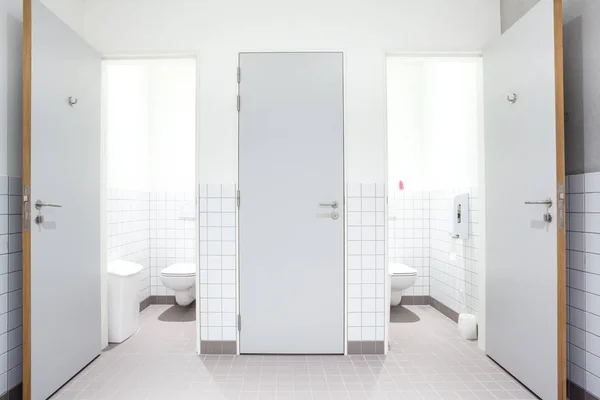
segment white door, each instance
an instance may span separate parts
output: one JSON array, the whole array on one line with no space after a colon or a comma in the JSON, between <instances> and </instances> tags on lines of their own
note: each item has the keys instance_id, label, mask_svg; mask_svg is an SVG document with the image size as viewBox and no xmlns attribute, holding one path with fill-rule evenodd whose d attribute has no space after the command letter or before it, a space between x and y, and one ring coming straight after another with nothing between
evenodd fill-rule
<instances>
[{"instance_id":1,"label":"white door","mask_svg":"<svg viewBox=\"0 0 600 400\"><path fill-rule=\"evenodd\" d=\"M240 101L239 124L239 186L241 197L239 216L240 307L241 313L240 352L245 353L295 354L342 354L344 350L344 228L343 71L343 53L242 53L239 59L241 78L239 86Z\"/></svg>"},{"instance_id":2,"label":"white door","mask_svg":"<svg viewBox=\"0 0 600 400\"><path fill-rule=\"evenodd\" d=\"M99 54L37 0L31 0L31 15L28 16L26 0L24 18L24 35L26 43L31 39L31 97L24 91L25 104L30 101L31 111L30 143L27 125L29 114L24 110L24 184L30 189L25 209L30 209L29 229L24 236L24 270L30 269L29 278L26 273L25 286L30 285L30 321L27 320L27 304L24 311L26 335L30 333L30 343L24 342L31 352L24 351L24 375L25 397L35 400L46 399L101 353L100 248L100 99L101 66ZM37 201L56 204L42 207L38 212L35 205ZM39 224L34 220L37 215L43 216L44 222ZM72 107L68 102L71 95L76 102ZM27 62L24 63L24 73L27 80ZM30 17L31 37L27 30Z\"/></svg>"},{"instance_id":3,"label":"white door","mask_svg":"<svg viewBox=\"0 0 600 400\"><path fill-rule=\"evenodd\" d=\"M541 398L545 400L557 399L564 366L564 354L559 355L559 348L563 348L565 338L558 334L567 322L558 318L559 310L563 313L564 297L558 295L559 286L564 285L564 227L559 219L564 204L557 204L557 189L564 181L562 110L562 65L555 70L555 16L553 0L542 0L509 30L485 49L483 58L485 102L486 267L486 353ZM552 222L544 222L544 213L552 214ZM517 97L513 104L507 97L514 93ZM551 208L541 203L548 199L552 201ZM558 26L561 27L561 16L558 12Z\"/></svg>"}]
</instances>

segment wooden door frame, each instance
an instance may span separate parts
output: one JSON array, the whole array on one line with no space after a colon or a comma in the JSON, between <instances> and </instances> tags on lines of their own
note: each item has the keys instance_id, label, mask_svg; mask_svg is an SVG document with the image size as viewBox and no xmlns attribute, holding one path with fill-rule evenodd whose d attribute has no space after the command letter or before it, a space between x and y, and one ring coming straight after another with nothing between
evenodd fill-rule
<instances>
[{"instance_id":1,"label":"wooden door frame","mask_svg":"<svg viewBox=\"0 0 600 400\"><path fill-rule=\"evenodd\" d=\"M30 222L30 199L23 203L22 248L22 375L22 400L31 400L31 234L30 230L25 228ZM32 87L31 83L32 73L32 0L23 0L23 27L22 82L22 181L23 187L31 185L31 103Z\"/></svg>"},{"instance_id":2,"label":"wooden door frame","mask_svg":"<svg viewBox=\"0 0 600 400\"><path fill-rule=\"evenodd\" d=\"M563 219L563 229L558 225L557 230L557 307L558 316L557 321L558 387L558 400L567 400L567 380L566 311L567 304L566 295L566 209L565 162L565 148L564 107L564 71L563 48L563 0L554 0L554 45L555 67L555 103L556 125L556 149L557 215Z\"/></svg>"}]
</instances>

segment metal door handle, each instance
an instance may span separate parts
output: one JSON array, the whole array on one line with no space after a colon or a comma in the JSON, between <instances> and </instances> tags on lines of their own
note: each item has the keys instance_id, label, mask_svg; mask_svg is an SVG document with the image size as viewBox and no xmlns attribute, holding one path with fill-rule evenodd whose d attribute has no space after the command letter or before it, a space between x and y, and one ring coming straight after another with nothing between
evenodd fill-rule
<instances>
[{"instance_id":1,"label":"metal door handle","mask_svg":"<svg viewBox=\"0 0 600 400\"><path fill-rule=\"evenodd\" d=\"M47 203L40 201L42 200L37 200L35 204L35 208L38 210L39 210L43 207L58 207L58 208L62 207L62 205L53 203Z\"/></svg>"},{"instance_id":2,"label":"metal door handle","mask_svg":"<svg viewBox=\"0 0 600 400\"><path fill-rule=\"evenodd\" d=\"M551 199L545 199L547 200L531 201L525 201L525 204L530 205L545 205L549 207L550 207L554 204L553 203Z\"/></svg>"},{"instance_id":3,"label":"metal door handle","mask_svg":"<svg viewBox=\"0 0 600 400\"><path fill-rule=\"evenodd\" d=\"M338 208L339 205L337 201L335 201L331 203L319 203L319 206L324 207L330 207L334 209Z\"/></svg>"}]
</instances>

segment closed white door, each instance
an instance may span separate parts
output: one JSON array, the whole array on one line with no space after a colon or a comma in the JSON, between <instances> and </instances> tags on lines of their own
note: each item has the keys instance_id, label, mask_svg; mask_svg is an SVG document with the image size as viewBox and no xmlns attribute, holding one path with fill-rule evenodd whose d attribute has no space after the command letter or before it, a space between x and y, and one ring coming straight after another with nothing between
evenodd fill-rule
<instances>
[{"instance_id":1,"label":"closed white door","mask_svg":"<svg viewBox=\"0 0 600 400\"><path fill-rule=\"evenodd\" d=\"M29 192L24 199L25 220L24 241L24 399L46 399L101 353L100 252L100 97L101 67L99 54L37 0L25 0L24 18L24 184ZM35 205L37 201L49 203L38 210ZM36 223L35 216L43 216L44 222ZM76 103L70 106L69 97Z\"/></svg>"},{"instance_id":2,"label":"closed white door","mask_svg":"<svg viewBox=\"0 0 600 400\"><path fill-rule=\"evenodd\" d=\"M344 227L343 72L343 53L242 53L239 59L240 72L239 151L239 186L240 192L239 229L240 305L241 316L240 353L274 354L342 354L344 350Z\"/></svg>"},{"instance_id":3,"label":"closed white door","mask_svg":"<svg viewBox=\"0 0 600 400\"><path fill-rule=\"evenodd\" d=\"M550 400L564 397L565 346L565 262L564 197L564 151L562 86L560 1L542 0L509 30L485 49L483 58L485 103L486 266L486 350L488 355L542 399ZM546 213L552 216L552 222L543 220Z\"/></svg>"}]
</instances>

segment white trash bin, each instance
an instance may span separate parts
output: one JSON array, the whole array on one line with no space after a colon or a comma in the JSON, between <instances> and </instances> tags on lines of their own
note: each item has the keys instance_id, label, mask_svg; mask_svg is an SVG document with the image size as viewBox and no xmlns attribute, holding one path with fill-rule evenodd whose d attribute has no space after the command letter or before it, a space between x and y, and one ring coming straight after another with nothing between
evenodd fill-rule
<instances>
[{"instance_id":1,"label":"white trash bin","mask_svg":"<svg viewBox=\"0 0 600 400\"><path fill-rule=\"evenodd\" d=\"M108 341L111 343L121 343L135 333L139 326L139 296L141 272L144 267L139 264L122 260L117 260L109 263L107 269L108 279L107 283L108 291Z\"/></svg>"}]
</instances>

